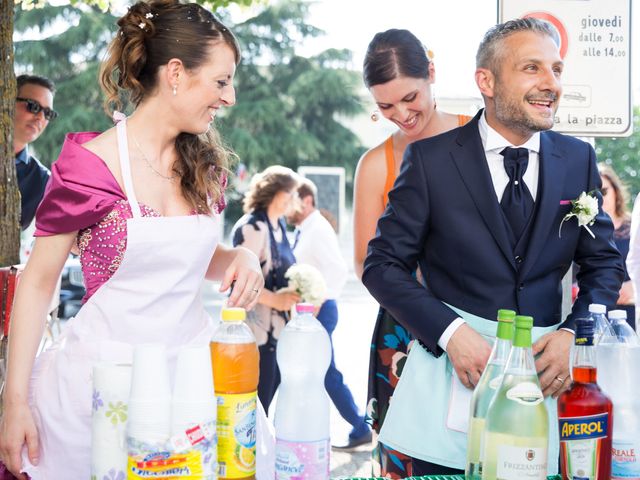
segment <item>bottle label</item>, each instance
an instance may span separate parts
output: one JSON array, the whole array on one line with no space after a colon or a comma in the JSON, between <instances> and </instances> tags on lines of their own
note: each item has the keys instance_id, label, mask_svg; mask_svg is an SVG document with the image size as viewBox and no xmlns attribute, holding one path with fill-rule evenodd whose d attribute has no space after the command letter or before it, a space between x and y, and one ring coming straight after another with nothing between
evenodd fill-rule
<instances>
[{"instance_id":1,"label":"bottle label","mask_svg":"<svg viewBox=\"0 0 640 480\"><path fill-rule=\"evenodd\" d=\"M607 434L609 417L607 412L601 414L577 417L565 417L559 418L560 436L560 441L568 441L590 439L598 439L605 438Z\"/></svg>"},{"instance_id":2,"label":"bottle label","mask_svg":"<svg viewBox=\"0 0 640 480\"><path fill-rule=\"evenodd\" d=\"M257 391L248 393L236 394L217 394L218 409L217 414L218 456L218 469L220 477L229 478L244 478L255 474L256 468L256 405Z\"/></svg>"},{"instance_id":3,"label":"bottle label","mask_svg":"<svg viewBox=\"0 0 640 480\"><path fill-rule=\"evenodd\" d=\"M143 479L156 478L189 479L193 480L207 478L214 478L214 475L206 476L203 467L203 459L201 451L192 450L188 452L180 454L168 451L162 451L147 453L133 454L129 453L127 464L127 479Z\"/></svg>"},{"instance_id":4,"label":"bottle label","mask_svg":"<svg viewBox=\"0 0 640 480\"><path fill-rule=\"evenodd\" d=\"M532 382L522 382L517 384L506 392L506 397L510 400L515 401L521 405L532 406L540 404L544 399L542 392L537 384Z\"/></svg>"},{"instance_id":5,"label":"bottle label","mask_svg":"<svg viewBox=\"0 0 640 480\"><path fill-rule=\"evenodd\" d=\"M609 416L607 412L601 414L577 417L559 417L559 422L561 449L561 457L571 480L591 480L596 478L595 469L598 463L598 456L603 447L603 440L607 438Z\"/></svg>"},{"instance_id":6,"label":"bottle label","mask_svg":"<svg viewBox=\"0 0 640 480\"><path fill-rule=\"evenodd\" d=\"M329 439L310 442L294 442L276 439L276 461L275 466L276 476L276 480L324 480L329 478Z\"/></svg>"},{"instance_id":7,"label":"bottle label","mask_svg":"<svg viewBox=\"0 0 640 480\"><path fill-rule=\"evenodd\" d=\"M538 448L520 447L505 445L498 445L497 478L503 480L542 480L546 479L547 471L547 448Z\"/></svg>"},{"instance_id":8,"label":"bottle label","mask_svg":"<svg viewBox=\"0 0 640 480\"><path fill-rule=\"evenodd\" d=\"M626 480L633 479L635 480L640 479L640 442L629 439L615 439L614 437L612 444L612 480L624 479Z\"/></svg>"},{"instance_id":9,"label":"bottle label","mask_svg":"<svg viewBox=\"0 0 640 480\"><path fill-rule=\"evenodd\" d=\"M575 341L575 345L578 346L593 346L594 344L594 336L592 335L576 334Z\"/></svg>"}]
</instances>

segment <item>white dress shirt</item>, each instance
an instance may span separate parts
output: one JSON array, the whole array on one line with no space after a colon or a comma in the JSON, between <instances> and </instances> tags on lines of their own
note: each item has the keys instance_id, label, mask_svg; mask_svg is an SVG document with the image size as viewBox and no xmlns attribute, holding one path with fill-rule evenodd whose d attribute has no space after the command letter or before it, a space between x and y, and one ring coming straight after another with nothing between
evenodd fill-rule
<instances>
[{"instance_id":1,"label":"white dress shirt","mask_svg":"<svg viewBox=\"0 0 640 480\"><path fill-rule=\"evenodd\" d=\"M496 200L499 204L505 189L509 182L509 178L504 167L503 157L500 153L505 147L527 148L529 152L529 160L527 168L522 178L535 201L537 196L539 170L540 132L534 133L530 139L522 145L514 146L488 124L484 112L478 123L479 131L482 141L485 155L496 195ZM448 343L454 332L464 323L463 319L458 317L447 327L439 339L438 344L445 352Z\"/></svg>"},{"instance_id":2,"label":"white dress shirt","mask_svg":"<svg viewBox=\"0 0 640 480\"><path fill-rule=\"evenodd\" d=\"M347 266L340 249L336 233L329 222L323 217L320 211L316 209L304 219L298 227L299 237L294 249L294 253L297 263L312 265L319 270L325 281L327 288L327 299L337 299L347 279Z\"/></svg>"},{"instance_id":3,"label":"white dress shirt","mask_svg":"<svg viewBox=\"0 0 640 480\"><path fill-rule=\"evenodd\" d=\"M630 277L635 294L635 298L639 298L640 292L640 195L637 195L634 202L632 213L629 251L626 262L627 271ZM636 308L636 331L640 331L640 322L637 321L640 317L640 308Z\"/></svg>"}]
</instances>

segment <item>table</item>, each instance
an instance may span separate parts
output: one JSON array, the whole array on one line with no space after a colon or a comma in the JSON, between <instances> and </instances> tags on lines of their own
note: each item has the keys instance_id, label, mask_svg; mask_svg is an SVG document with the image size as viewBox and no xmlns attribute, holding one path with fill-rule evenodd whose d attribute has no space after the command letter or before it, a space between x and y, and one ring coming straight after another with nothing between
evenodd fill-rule
<instances>
[{"instance_id":1,"label":"table","mask_svg":"<svg viewBox=\"0 0 640 480\"><path fill-rule=\"evenodd\" d=\"M427 476L408 477L404 480L465 480L465 475L431 475ZM380 477L376 478L353 477L347 480L389 480ZM549 480L562 480L562 476L558 475L546 477Z\"/></svg>"}]
</instances>

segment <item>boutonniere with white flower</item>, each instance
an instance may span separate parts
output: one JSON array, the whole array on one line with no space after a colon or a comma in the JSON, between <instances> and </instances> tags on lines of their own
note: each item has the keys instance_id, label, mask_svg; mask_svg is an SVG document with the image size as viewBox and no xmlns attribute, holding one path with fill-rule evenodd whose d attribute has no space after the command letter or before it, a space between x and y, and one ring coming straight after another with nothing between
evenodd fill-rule
<instances>
[{"instance_id":1,"label":"boutonniere with white flower","mask_svg":"<svg viewBox=\"0 0 640 480\"><path fill-rule=\"evenodd\" d=\"M593 224L598 213L598 201L593 192L583 192L574 200L560 201L561 205L567 204L571 204L572 208L570 212L564 216L559 228L559 238L561 235L561 229L564 222L569 220L573 217L576 217L579 227L584 227L591 236L595 239L593 232L588 228Z\"/></svg>"}]
</instances>

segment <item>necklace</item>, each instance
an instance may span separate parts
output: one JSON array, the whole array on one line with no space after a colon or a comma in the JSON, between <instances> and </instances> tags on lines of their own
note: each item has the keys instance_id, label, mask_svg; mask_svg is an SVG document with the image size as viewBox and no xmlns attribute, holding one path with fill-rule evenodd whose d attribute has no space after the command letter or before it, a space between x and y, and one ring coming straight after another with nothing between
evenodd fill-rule
<instances>
[{"instance_id":1,"label":"necklace","mask_svg":"<svg viewBox=\"0 0 640 480\"><path fill-rule=\"evenodd\" d=\"M143 159L149 168L157 175L162 178L170 181L176 178L178 174L174 174L170 176L167 176L159 172L155 169L147 158L145 154L134 136L131 133L131 138L133 139L134 143L141 154Z\"/></svg>"}]
</instances>

